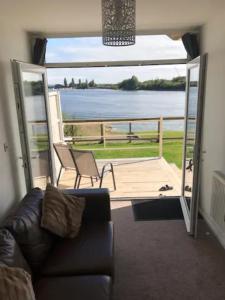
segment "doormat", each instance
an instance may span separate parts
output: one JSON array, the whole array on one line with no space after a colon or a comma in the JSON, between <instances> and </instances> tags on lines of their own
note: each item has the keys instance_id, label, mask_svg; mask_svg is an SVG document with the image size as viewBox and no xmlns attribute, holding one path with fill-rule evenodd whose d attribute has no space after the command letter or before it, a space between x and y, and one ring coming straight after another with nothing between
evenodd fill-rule
<instances>
[{"instance_id":1,"label":"doormat","mask_svg":"<svg viewBox=\"0 0 225 300\"><path fill-rule=\"evenodd\" d=\"M183 219L183 215L179 197L164 197L162 198L158 198L140 201L141 200L132 200L132 205L135 221L145 221L150 220L148 221L165 220L172 220Z\"/></svg>"}]
</instances>

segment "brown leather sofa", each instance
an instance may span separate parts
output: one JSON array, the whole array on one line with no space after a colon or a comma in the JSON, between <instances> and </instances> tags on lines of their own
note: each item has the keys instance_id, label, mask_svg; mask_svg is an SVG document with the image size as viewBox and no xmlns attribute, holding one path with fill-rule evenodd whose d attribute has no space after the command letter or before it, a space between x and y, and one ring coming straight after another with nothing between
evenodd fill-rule
<instances>
[{"instance_id":1,"label":"brown leather sofa","mask_svg":"<svg viewBox=\"0 0 225 300\"><path fill-rule=\"evenodd\" d=\"M0 230L0 264L18 267L22 267L29 272L31 270L36 299L39 300L107 300L111 298L113 271L113 225L111 221L110 204L110 197L107 189L73 190L66 190L67 193L86 197L86 205L83 217L82 226L78 237L71 239L62 239L41 228L40 225L43 194L40 189L33 189L30 193L26 195L17 208L6 220Z\"/></svg>"}]
</instances>

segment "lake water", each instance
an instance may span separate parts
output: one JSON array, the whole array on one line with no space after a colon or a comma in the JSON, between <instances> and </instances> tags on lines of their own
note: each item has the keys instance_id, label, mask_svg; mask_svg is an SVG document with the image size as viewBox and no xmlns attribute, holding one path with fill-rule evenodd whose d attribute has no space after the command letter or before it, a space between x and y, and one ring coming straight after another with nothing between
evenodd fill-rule
<instances>
[{"instance_id":1,"label":"lake water","mask_svg":"<svg viewBox=\"0 0 225 300\"><path fill-rule=\"evenodd\" d=\"M184 116L185 100L185 92L179 91L127 91L103 89L96 89L78 90L60 90L62 111L65 117L71 119L98 119L105 118L103 119L112 118L139 118L167 116ZM183 130L183 121L172 121L168 122L164 122L164 128L174 130ZM155 125L145 124L141 124L135 125L135 130L147 130L156 128L156 122ZM126 125L113 125L113 130L118 130L125 129Z\"/></svg>"}]
</instances>

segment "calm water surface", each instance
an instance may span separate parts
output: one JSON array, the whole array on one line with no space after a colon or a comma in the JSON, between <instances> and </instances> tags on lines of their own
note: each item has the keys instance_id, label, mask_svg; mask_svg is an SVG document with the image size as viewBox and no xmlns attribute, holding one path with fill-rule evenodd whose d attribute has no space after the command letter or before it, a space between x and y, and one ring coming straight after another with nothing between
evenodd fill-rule
<instances>
[{"instance_id":1,"label":"calm water surface","mask_svg":"<svg viewBox=\"0 0 225 300\"><path fill-rule=\"evenodd\" d=\"M184 116L185 98L185 92L176 91L130 91L95 89L90 89L86 90L60 90L62 111L65 118L80 119L89 119L112 118L141 118L167 116ZM177 121L171 122L164 122L165 129L179 130L183 130L183 122ZM153 129L153 125L146 125L140 124L136 126L135 130L146 130ZM124 125L113 125L113 130L124 129Z\"/></svg>"}]
</instances>

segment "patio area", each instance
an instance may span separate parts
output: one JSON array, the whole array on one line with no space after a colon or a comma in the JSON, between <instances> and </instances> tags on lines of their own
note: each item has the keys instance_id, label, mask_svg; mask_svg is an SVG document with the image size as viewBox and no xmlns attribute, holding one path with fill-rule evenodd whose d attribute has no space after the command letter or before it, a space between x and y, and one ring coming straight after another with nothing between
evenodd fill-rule
<instances>
[{"instance_id":1,"label":"patio area","mask_svg":"<svg viewBox=\"0 0 225 300\"><path fill-rule=\"evenodd\" d=\"M113 188L112 176L109 172L103 180L103 187L109 188L112 198L148 197L165 196L176 196L181 194L181 170L177 168L175 164L170 164L163 158L146 158L124 159L97 160L98 167L101 169L104 164L108 162L113 162L117 188L115 192ZM76 175L74 171L65 171L61 177L59 187L63 189L72 188L74 184L75 176ZM92 188L90 179L84 178L81 181L80 188ZM159 191L160 188L166 185L174 188L167 191ZM99 187L99 181L94 183L94 188Z\"/></svg>"}]
</instances>

